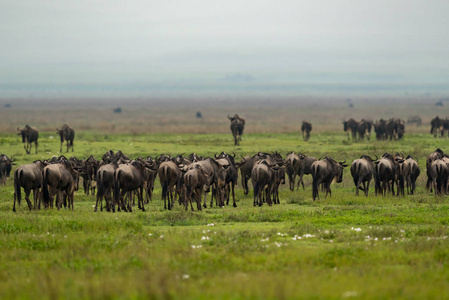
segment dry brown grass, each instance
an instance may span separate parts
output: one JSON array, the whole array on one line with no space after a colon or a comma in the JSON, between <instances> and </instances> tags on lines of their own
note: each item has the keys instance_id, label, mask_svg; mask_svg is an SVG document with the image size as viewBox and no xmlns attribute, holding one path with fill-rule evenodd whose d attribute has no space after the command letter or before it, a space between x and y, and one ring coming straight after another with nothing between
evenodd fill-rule
<instances>
[{"instance_id":1,"label":"dry brown grass","mask_svg":"<svg viewBox=\"0 0 449 300\"><path fill-rule=\"evenodd\" d=\"M432 98L378 98L369 98L351 99L355 106L350 109L346 98L318 98L306 97L304 98L212 98L190 99L163 99L159 98L137 99L27 99L0 99L1 112L0 125L0 132L15 132L17 127L22 127L26 124L37 127L40 131L53 131L65 122L77 130L113 133L195 133L200 134L229 132L229 121L227 115L237 113L246 120L245 133L276 133L299 132L302 120L310 120L313 125L313 132L332 131L342 131L341 121L352 117L358 120L362 118L375 120L381 118L401 118L405 120L413 115L419 115L423 120L423 127L409 126L405 129L410 132L428 132L430 120L436 115L445 116L444 108L434 106L436 100ZM120 114L116 114L111 110L120 105L124 111ZM203 116L202 120L195 117L196 111L201 111ZM3 108L5 103L12 103L12 108Z\"/></svg>"}]
</instances>

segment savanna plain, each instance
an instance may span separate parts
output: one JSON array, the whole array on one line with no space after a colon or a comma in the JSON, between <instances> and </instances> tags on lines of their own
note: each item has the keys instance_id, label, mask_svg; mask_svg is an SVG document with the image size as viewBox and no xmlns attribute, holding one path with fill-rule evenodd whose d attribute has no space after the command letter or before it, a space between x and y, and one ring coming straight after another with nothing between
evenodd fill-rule
<instances>
[{"instance_id":1,"label":"savanna plain","mask_svg":"<svg viewBox=\"0 0 449 300\"><path fill-rule=\"evenodd\" d=\"M448 195L435 196L426 189L425 157L437 148L449 152L449 139L431 137L429 122L434 116L447 117L447 107L435 107L433 98L377 98L356 99L334 98L254 98L193 99L74 99L50 100L0 99L0 152L15 158L18 165L63 154L85 159L91 155L98 159L109 149L122 151L131 158L195 152L206 157L222 152L235 153L237 157L278 150L284 157L290 150L317 157L327 155L350 162L364 154L381 156L385 152L410 154L418 158L421 171L415 195L376 197L372 187L368 197L355 195L355 187L348 168L344 171L343 182L332 184L332 196L312 201L311 176L305 175L305 189L288 190L288 181L280 190L280 205L253 207L253 191L244 196L240 179L236 190L237 206L214 207L192 212L177 205L170 211L164 211L159 180L156 179L154 197L143 212L134 209L132 213L94 212L95 196L85 194L81 187L75 197L75 210L29 210L24 200L16 213L12 212L14 193L12 176L0 190L0 293L2 299L319 299L449 299L449 212ZM369 141L351 141L343 131L342 121L351 117L356 119L407 118L418 114L423 120L423 126L407 125L404 139L397 141L376 141L373 134ZM38 154L26 154L16 128L27 124L40 130ZM76 129L74 153L59 153L59 138L55 131L65 123ZM247 121L240 146L234 146L227 116L237 113ZM302 120L310 120L313 125L310 141L304 143L299 131ZM116 114L111 111L120 105L122 113ZM203 118L195 118L196 111L201 111Z\"/></svg>"}]
</instances>

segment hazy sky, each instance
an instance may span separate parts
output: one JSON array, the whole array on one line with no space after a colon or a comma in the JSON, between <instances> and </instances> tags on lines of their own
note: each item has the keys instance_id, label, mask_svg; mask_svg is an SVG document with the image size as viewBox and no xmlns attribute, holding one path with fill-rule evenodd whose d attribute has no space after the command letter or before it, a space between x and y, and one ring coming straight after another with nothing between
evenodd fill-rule
<instances>
[{"instance_id":1,"label":"hazy sky","mask_svg":"<svg viewBox=\"0 0 449 300\"><path fill-rule=\"evenodd\" d=\"M31 1L0 0L0 96L12 89L31 89L36 86L54 87L75 86L81 89L85 86L151 86L162 90L180 86L196 88L219 85L246 84L254 86L273 85L295 85L329 83L406 84L445 84L449 82L449 1L379 0L368 1L356 0L271 1L267 0L250 1L244 0L189 0L105 1L85 0Z\"/></svg>"}]
</instances>

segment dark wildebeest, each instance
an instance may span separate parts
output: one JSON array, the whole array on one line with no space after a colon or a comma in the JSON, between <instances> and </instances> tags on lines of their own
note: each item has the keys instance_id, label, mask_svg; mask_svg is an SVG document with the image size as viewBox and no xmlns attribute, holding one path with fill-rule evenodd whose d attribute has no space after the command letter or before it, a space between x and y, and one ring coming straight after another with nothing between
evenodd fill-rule
<instances>
[{"instance_id":1,"label":"dark wildebeest","mask_svg":"<svg viewBox=\"0 0 449 300\"><path fill-rule=\"evenodd\" d=\"M410 190L410 194L412 194L413 195L416 189L416 181L420 174L420 169L418 165L417 161L414 160L411 155L408 155L406 158L406 162L409 166L410 170L410 183L411 185Z\"/></svg>"},{"instance_id":2,"label":"dark wildebeest","mask_svg":"<svg viewBox=\"0 0 449 300\"><path fill-rule=\"evenodd\" d=\"M96 212L98 207L98 202L100 202L100 210L103 211L102 199L104 198L106 202L106 210L111 212L111 210L115 211L115 206L112 199L112 190L114 186L114 172L118 167L117 160L114 158L101 166L100 166L96 174L97 190L97 198L95 207L94 211Z\"/></svg>"},{"instance_id":3,"label":"dark wildebeest","mask_svg":"<svg viewBox=\"0 0 449 300\"><path fill-rule=\"evenodd\" d=\"M438 132L441 128L443 124L442 123L443 120L438 117L440 116L437 116L431 120L431 128L430 133L434 135L434 137L437 137L438 133Z\"/></svg>"},{"instance_id":4,"label":"dark wildebeest","mask_svg":"<svg viewBox=\"0 0 449 300\"><path fill-rule=\"evenodd\" d=\"M228 114L228 118L231 122L230 128L234 138L235 144L235 145L239 145L240 140L241 142L241 137L243 134L244 127L245 125L245 121L244 119L239 117L238 114L236 114L232 117L231 118Z\"/></svg>"},{"instance_id":5,"label":"dark wildebeest","mask_svg":"<svg viewBox=\"0 0 449 300\"><path fill-rule=\"evenodd\" d=\"M386 195L387 190L392 190L391 191L394 196L394 183L396 179L397 169L397 164L393 156L389 153L385 153L382 158L375 162L375 196L379 191L382 195Z\"/></svg>"},{"instance_id":6,"label":"dark wildebeest","mask_svg":"<svg viewBox=\"0 0 449 300\"><path fill-rule=\"evenodd\" d=\"M86 195L92 194L93 195L95 194L96 184L96 174L98 170L99 166L100 163L91 155L91 156L83 161L83 167L80 173L80 174L83 179L83 185L84 191Z\"/></svg>"},{"instance_id":7,"label":"dark wildebeest","mask_svg":"<svg viewBox=\"0 0 449 300\"><path fill-rule=\"evenodd\" d=\"M349 131L351 131L353 141L354 139L355 141L357 137L358 127L359 123L352 118L351 118L347 121L343 121L344 128L344 132L347 132L348 139L349 141Z\"/></svg>"},{"instance_id":8,"label":"dark wildebeest","mask_svg":"<svg viewBox=\"0 0 449 300\"><path fill-rule=\"evenodd\" d=\"M275 165L269 164L267 160L263 159L255 164L252 170L251 175L252 185L253 183L254 198L253 202L254 206L258 205L262 207L263 203L262 195L264 194L266 199L267 204L271 206L272 205L271 196L271 186L273 181L274 173L273 175Z\"/></svg>"},{"instance_id":9,"label":"dark wildebeest","mask_svg":"<svg viewBox=\"0 0 449 300\"><path fill-rule=\"evenodd\" d=\"M285 160L286 170L285 170L288 176L289 180L289 187L291 191L294 191L296 179L296 175L299 173L300 165L300 159L298 155L293 152L289 152L291 153L288 153L286 158Z\"/></svg>"},{"instance_id":10,"label":"dark wildebeest","mask_svg":"<svg viewBox=\"0 0 449 300\"><path fill-rule=\"evenodd\" d=\"M175 199L175 195L174 186L177 185L182 175L181 172L175 162L167 159L167 160L160 163L157 173L158 173L162 190L162 198L164 201L164 209L169 209L170 211L174 204ZM166 203L168 197L168 207Z\"/></svg>"},{"instance_id":11,"label":"dark wildebeest","mask_svg":"<svg viewBox=\"0 0 449 300\"><path fill-rule=\"evenodd\" d=\"M383 119L378 120L380 121L376 121L375 125L374 123L374 128L376 135L376 139L379 140L386 140L387 138L387 131L386 124L387 122Z\"/></svg>"},{"instance_id":12,"label":"dark wildebeest","mask_svg":"<svg viewBox=\"0 0 449 300\"><path fill-rule=\"evenodd\" d=\"M68 206L74 210L73 203L75 188L76 184L74 178L76 172L74 168L78 168L73 161L70 161L63 157L56 163L48 165L42 170L43 178L43 188L42 186L44 203L45 207L53 207L53 200L55 195L57 196L56 201L56 208L60 209L64 199L67 197L68 201Z\"/></svg>"},{"instance_id":13,"label":"dark wildebeest","mask_svg":"<svg viewBox=\"0 0 449 300\"><path fill-rule=\"evenodd\" d=\"M397 165L397 172L396 176L397 184L397 193L398 197L400 195L405 196L405 186L407 189L407 194L409 194L411 185L410 178L410 168L408 164L406 162L404 158L403 154L396 153L395 157L395 161Z\"/></svg>"},{"instance_id":14,"label":"dark wildebeest","mask_svg":"<svg viewBox=\"0 0 449 300\"><path fill-rule=\"evenodd\" d=\"M62 146L64 141L68 142L67 143L67 152L68 152L70 147L72 147L72 152L74 152L74 147L73 143L75 135L75 133L74 129L73 129L66 124L65 123L61 129L58 129L57 127L57 134L61 135L60 136L60 152L62 152Z\"/></svg>"},{"instance_id":15,"label":"dark wildebeest","mask_svg":"<svg viewBox=\"0 0 449 300\"><path fill-rule=\"evenodd\" d=\"M310 133L312 130L312 125L310 121L303 121L302 123L301 130L303 138L304 141L308 141L310 138Z\"/></svg>"},{"instance_id":16,"label":"dark wildebeest","mask_svg":"<svg viewBox=\"0 0 449 300\"><path fill-rule=\"evenodd\" d=\"M271 191L273 199L273 203L276 204L280 204L279 195L279 185L281 184L285 184L285 166L286 165L272 168L273 172L272 181L272 186Z\"/></svg>"},{"instance_id":17,"label":"dark wildebeest","mask_svg":"<svg viewBox=\"0 0 449 300\"><path fill-rule=\"evenodd\" d=\"M35 153L37 154L38 141L39 133L37 129L28 125L27 125L22 129L17 128L18 131L21 131L17 134L22 136L22 141L24 144L24 150L25 148L27 154L30 154L33 141L35 144Z\"/></svg>"},{"instance_id":18,"label":"dark wildebeest","mask_svg":"<svg viewBox=\"0 0 449 300\"><path fill-rule=\"evenodd\" d=\"M311 167L314 162L318 160L315 157L307 156L301 153L297 156L299 156L299 166L298 173L299 177L297 185L297 189L301 183L303 190L305 190L305 188L303 180L303 176L306 175L312 174Z\"/></svg>"},{"instance_id":19,"label":"dark wildebeest","mask_svg":"<svg viewBox=\"0 0 449 300\"><path fill-rule=\"evenodd\" d=\"M12 169L12 166L15 165L14 161L16 160L15 159L11 157L10 159L6 154L1 154L0 157L0 184L6 185L6 179L10 177L10 173Z\"/></svg>"},{"instance_id":20,"label":"dark wildebeest","mask_svg":"<svg viewBox=\"0 0 449 300\"><path fill-rule=\"evenodd\" d=\"M234 189L237 184L238 176L238 171L234 160L235 154L232 156L223 152L218 156L214 155L217 161L225 170L226 175L225 176L226 192L225 190L226 200L226 205L229 205L230 194L232 193L233 203L233 207L237 207L235 198L235 194Z\"/></svg>"},{"instance_id":21,"label":"dark wildebeest","mask_svg":"<svg viewBox=\"0 0 449 300\"><path fill-rule=\"evenodd\" d=\"M449 174L449 170L446 162L441 158L432 161L427 171L428 179L426 187L432 189L433 188L435 192L435 195L441 195L447 191L447 183Z\"/></svg>"},{"instance_id":22,"label":"dark wildebeest","mask_svg":"<svg viewBox=\"0 0 449 300\"><path fill-rule=\"evenodd\" d=\"M195 165L192 169L186 170L183 176L183 180L185 187L186 191L185 198L185 210L189 209L188 208L189 201L191 206L192 211L194 210L192 202L194 197L197 205L197 210L202 210L201 203L202 194L204 193L205 187L208 188L208 176L205 172L200 165Z\"/></svg>"},{"instance_id":23,"label":"dark wildebeest","mask_svg":"<svg viewBox=\"0 0 449 300\"><path fill-rule=\"evenodd\" d=\"M114 172L114 207L116 204L120 208L126 211L132 212L132 193L128 193L130 192L137 191L138 203L138 208L145 212L143 197L143 191L145 180L145 173L146 163L142 160L132 160L130 163L122 164L117 167ZM127 204L125 200L125 196L127 193L127 200Z\"/></svg>"},{"instance_id":24,"label":"dark wildebeest","mask_svg":"<svg viewBox=\"0 0 449 300\"><path fill-rule=\"evenodd\" d=\"M341 162L337 162L330 157L326 157L321 160L314 161L311 167L312 171L313 185L313 192L312 194L314 202L317 197L319 198L318 192L318 188L322 183L327 196L328 193L331 197L331 190L330 185L334 180L338 183L342 182L343 174L343 169L349 165L344 164L346 161Z\"/></svg>"},{"instance_id":25,"label":"dark wildebeest","mask_svg":"<svg viewBox=\"0 0 449 300\"><path fill-rule=\"evenodd\" d=\"M359 122L358 127L358 132L360 140L364 140L364 139L366 135L367 140L370 140L370 134L372 126L372 121L368 121L364 119L363 119Z\"/></svg>"},{"instance_id":26,"label":"dark wildebeest","mask_svg":"<svg viewBox=\"0 0 449 300\"><path fill-rule=\"evenodd\" d=\"M373 160L370 156L366 155L362 155L359 159L354 160L351 165L350 169L356 188L356 195L359 195L359 190L364 191L366 197L368 196L369 186L372 179L374 175L374 165ZM362 189L361 184L364 184Z\"/></svg>"},{"instance_id":27,"label":"dark wildebeest","mask_svg":"<svg viewBox=\"0 0 449 300\"><path fill-rule=\"evenodd\" d=\"M25 193L25 199L27 202L29 209L40 209L41 199L40 189L42 185L43 178L42 177L42 171L47 164L48 163L38 160L31 164L27 164L19 166L14 173L14 201L13 210L15 213L16 198L20 207L21 201L21 188L23 188ZM33 191L34 204L33 207L29 198L31 191Z\"/></svg>"},{"instance_id":28,"label":"dark wildebeest","mask_svg":"<svg viewBox=\"0 0 449 300\"><path fill-rule=\"evenodd\" d=\"M156 161L150 156L148 156L146 160L145 160L149 167L151 168L146 168L145 171L145 183L146 199L146 203L149 203L150 200L151 202L153 197L154 183L157 176L157 170L159 166L158 165Z\"/></svg>"},{"instance_id":29,"label":"dark wildebeest","mask_svg":"<svg viewBox=\"0 0 449 300\"><path fill-rule=\"evenodd\" d=\"M431 177L432 178L430 174L429 175L430 167L433 161L438 159L442 159L444 154L442 150L438 148L435 151L429 155L426 160L426 171L428 179L427 178L426 187L427 189L431 188L430 189L432 193Z\"/></svg>"}]
</instances>

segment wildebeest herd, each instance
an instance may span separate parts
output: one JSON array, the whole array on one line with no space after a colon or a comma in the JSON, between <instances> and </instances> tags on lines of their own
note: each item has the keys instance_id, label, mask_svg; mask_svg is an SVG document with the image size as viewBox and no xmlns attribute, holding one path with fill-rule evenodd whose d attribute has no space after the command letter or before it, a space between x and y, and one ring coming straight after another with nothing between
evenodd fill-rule
<instances>
[{"instance_id":1,"label":"wildebeest herd","mask_svg":"<svg viewBox=\"0 0 449 300\"><path fill-rule=\"evenodd\" d=\"M163 154L153 157L131 159L120 151L114 152L110 150L98 161L92 156L84 160L62 156L19 166L14 173L14 201L13 210L16 211L16 201L21 204L21 188L24 192L29 209L63 207L74 208L74 194L79 188L79 178L83 178L85 194L96 194L95 210L120 211L131 212L136 197L138 209L145 211L145 204L152 200L156 177L158 176L162 190L161 198L164 202L164 208L170 210L177 203L186 209L190 208L200 210L207 207L207 199L210 194L210 207L214 206L225 207L232 198L233 206L237 207L234 188L237 184L240 169L241 183L245 195L249 194L248 181L252 182L254 206L279 204L279 185L285 183L285 175L288 175L290 191L294 191L301 183L304 190L303 175L312 175L312 200L319 199L319 191L331 196L331 182L342 182L344 168L348 166L344 160L339 162L328 156L317 159L302 153L289 152L284 158L279 152L267 153L259 152L251 156L243 156L236 162L236 155L223 152L213 157L204 158L194 153L186 157L182 155L172 156ZM358 196L360 189L368 197L370 182L374 182L375 196L389 194L400 196L414 194L420 170L417 159L410 155L406 157L401 153L392 154L386 153L379 158L363 155L351 163L350 170ZM449 156L437 149L426 159L427 181L426 187L437 195L449 192ZM1 170L6 170L5 166L13 161L1 158L0 163ZM29 197L33 190L33 204Z\"/></svg>"},{"instance_id":2,"label":"wildebeest herd","mask_svg":"<svg viewBox=\"0 0 449 300\"><path fill-rule=\"evenodd\" d=\"M359 140L370 139L371 132L373 127L376 135L376 140L398 140L402 138L405 132L405 122L400 119L396 119L392 118L388 120L380 119L375 122L368 120L363 119L359 122L351 118L348 120L343 121L344 132L347 132L348 138L349 140L351 132L352 141Z\"/></svg>"}]
</instances>

